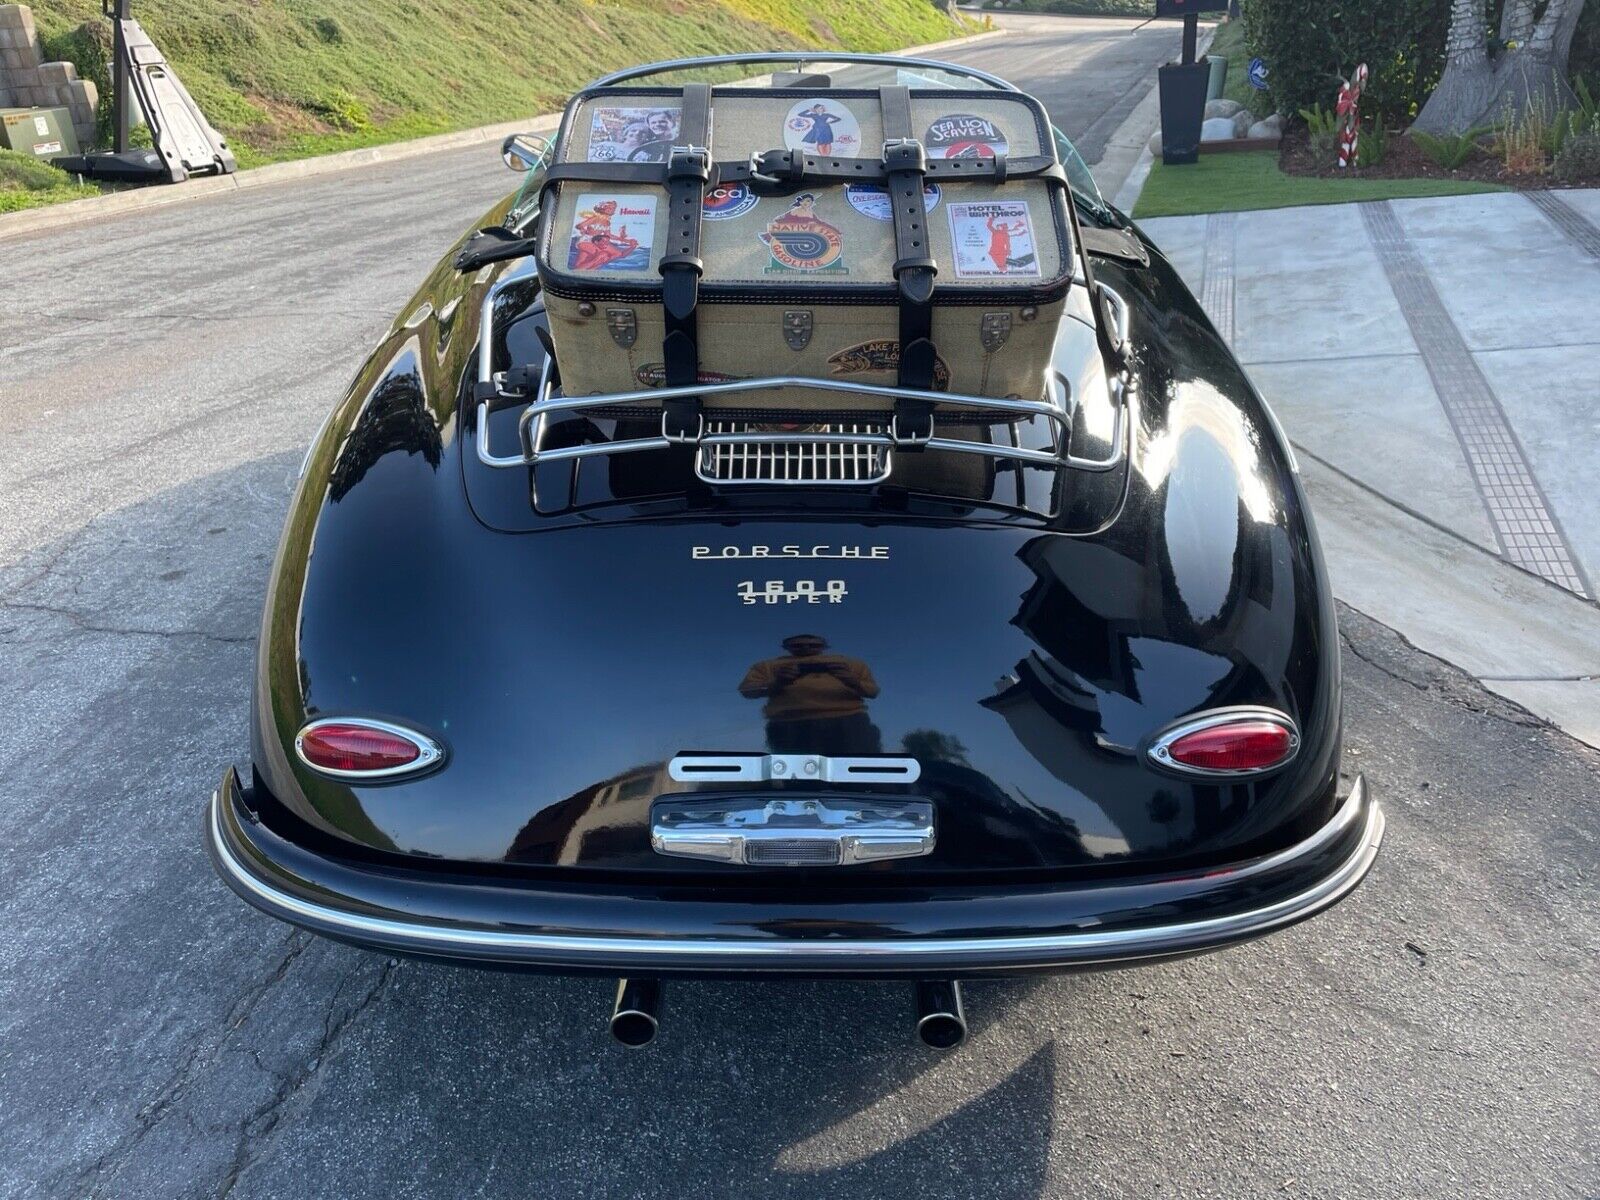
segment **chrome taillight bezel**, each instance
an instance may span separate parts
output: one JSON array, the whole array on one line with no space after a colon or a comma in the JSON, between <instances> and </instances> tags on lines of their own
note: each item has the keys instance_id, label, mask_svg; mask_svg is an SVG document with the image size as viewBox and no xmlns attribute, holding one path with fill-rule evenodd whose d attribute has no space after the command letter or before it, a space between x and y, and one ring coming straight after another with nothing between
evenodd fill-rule
<instances>
[{"instance_id":1,"label":"chrome taillight bezel","mask_svg":"<svg viewBox=\"0 0 1600 1200\"><path fill-rule=\"evenodd\" d=\"M1147 750L1147 757L1157 766L1172 773L1193 778L1240 779L1257 777L1284 769L1297 757L1301 744L1300 732L1293 719L1278 710L1256 706L1237 706L1189 716L1157 733ZM1223 769L1202 767L1179 762L1171 756L1171 745L1186 736L1224 726L1253 722L1270 723L1283 729L1289 734L1289 748L1283 758L1272 764L1257 767Z\"/></svg>"},{"instance_id":2,"label":"chrome taillight bezel","mask_svg":"<svg viewBox=\"0 0 1600 1200\"><path fill-rule=\"evenodd\" d=\"M437 741L415 729L388 721L356 716L325 716L309 722L300 729L294 740L295 755L307 769L328 778L362 781L386 781L420 774L437 766L444 760L444 750ZM356 770L332 768L314 762L306 754L304 744L306 737L319 729L331 725L354 726L395 736L413 745L418 751L418 757L407 763L391 767Z\"/></svg>"}]
</instances>

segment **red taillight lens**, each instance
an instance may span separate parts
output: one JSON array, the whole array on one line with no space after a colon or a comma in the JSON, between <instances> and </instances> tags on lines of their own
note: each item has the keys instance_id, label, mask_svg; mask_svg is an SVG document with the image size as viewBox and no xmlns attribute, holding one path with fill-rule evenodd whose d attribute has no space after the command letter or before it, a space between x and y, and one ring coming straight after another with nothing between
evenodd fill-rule
<instances>
[{"instance_id":1,"label":"red taillight lens","mask_svg":"<svg viewBox=\"0 0 1600 1200\"><path fill-rule=\"evenodd\" d=\"M1242 719L1191 731L1163 744L1157 751L1157 758L1177 766L1203 771L1228 772L1250 772L1263 770L1280 765L1289 759L1296 748L1296 739L1291 729L1276 722L1259 719Z\"/></svg>"},{"instance_id":2,"label":"red taillight lens","mask_svg":"<svg viewBox=\"0 0 1600 1200\"><path fill-rule=\"evenodd\" d=\"M310 724L299 735L296 745L301 758L312 768L341 775L378 776L420 769L438 759L438 750L426 739L395 727L363 722L329 720Z\"/></svg>"}]
</instances>

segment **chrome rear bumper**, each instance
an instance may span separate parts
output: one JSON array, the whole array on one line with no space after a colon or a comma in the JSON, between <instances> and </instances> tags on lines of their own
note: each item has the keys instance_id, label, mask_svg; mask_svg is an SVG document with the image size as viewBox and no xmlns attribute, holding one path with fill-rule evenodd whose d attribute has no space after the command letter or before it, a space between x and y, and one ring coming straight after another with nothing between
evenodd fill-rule
<instances>
[{"instance_id":1,"label":"chrome rear bumper","mask_svg":"<svg viewBox=\"0 0 1600 1200\"><path fill-rule=\"evenodd\" d=\"M230 770L206 813L206 843L219 875L242 898L268 914L329 937L388 952L541 970L646 975L826 975L928 977L1082 969L1206 951L1275 931L1326 910L1351 892L1373 866L1385 828L1384 815L1360 778L1328 823L1298 845L1262 859L1201 873L995 892L919 885L912 895L858 892L846 897L734 894L708 899L707 889L652 896L439 876L394 871L321 857L283 839L253 819L236 774Z\"/></svg>"}]
</instances>

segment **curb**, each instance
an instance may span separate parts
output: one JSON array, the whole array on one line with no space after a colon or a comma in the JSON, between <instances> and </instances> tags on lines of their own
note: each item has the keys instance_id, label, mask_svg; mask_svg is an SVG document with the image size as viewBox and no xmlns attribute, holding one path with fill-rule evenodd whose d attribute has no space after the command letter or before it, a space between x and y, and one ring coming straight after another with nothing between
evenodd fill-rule
<instances>
[{"instance_id":1,"label":"curb","mask_svg":"<svg viewBox=\"0 0 1600 1200\"><path fill-rule=\"evenodd\" d=\"M414 139L261 166L226 176L199 177L178 185L157 185L31 209L0 216L0 240L60 228L117 215L212 197L220 194L389 163L478 144L497 142L515 132L548 132L558 127L561 113L546 114ZM1006 31L1000 29L895 51L899 55L914 56L949 47L970 45L1004 36Z\"/></svg>"}]
</instances>

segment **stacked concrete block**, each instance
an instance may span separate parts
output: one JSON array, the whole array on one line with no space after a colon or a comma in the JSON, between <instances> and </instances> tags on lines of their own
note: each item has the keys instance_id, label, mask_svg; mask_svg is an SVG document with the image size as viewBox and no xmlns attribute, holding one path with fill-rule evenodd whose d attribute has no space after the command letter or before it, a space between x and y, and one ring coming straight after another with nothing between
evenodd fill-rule
<instances>
[{"instance_id":1,"label":"stacked concrete block","mask_svg":"<svg viewBox=\"0 0 1600 1200\"><path fill-rule=\"evenodd\" d=\"M64 107L69 110L80 146L89 147L95 142L98 93L93 82L79 78L74 64L62 62L45 63L31 9L22 4L0 4L0 108Z\"/></svg>"}]
</instances>

